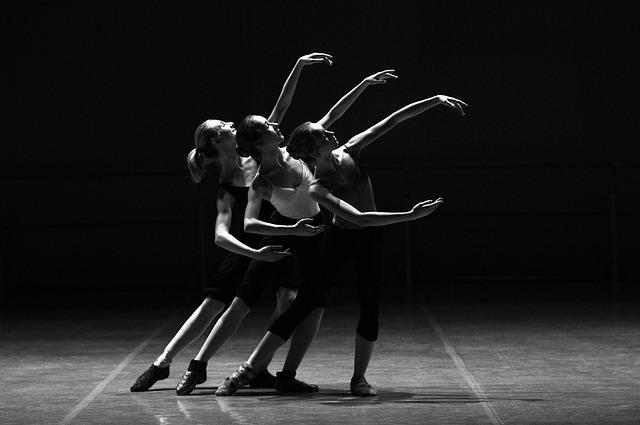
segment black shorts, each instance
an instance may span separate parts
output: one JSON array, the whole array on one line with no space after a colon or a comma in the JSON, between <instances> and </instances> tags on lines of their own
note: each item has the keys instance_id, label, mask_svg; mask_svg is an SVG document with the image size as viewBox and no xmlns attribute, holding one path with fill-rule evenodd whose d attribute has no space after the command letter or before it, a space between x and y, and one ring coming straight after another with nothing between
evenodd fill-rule
<instances>
[{"instance_id":1,"label":"black shorts","mask_svg":"<svg viewBox=\"0 0 640 425\"><path fill-rule=\"evenodd\" d=\"M204 289L204 293L205 297L210 297L222 302L226 305L229 305L235 296L239 285L251 261L249 257L230 252L228 252L225 256L222 262L212 278Z\"/></svg>"},{"instance_id":2,"label":"black shorts","mask_svg":"<svg viewBox=\"0 0 640 425\"><path fill-rule=\"evenodd\" d=\"M282 287L294 289L299 289L302 284L305 269L310 271L310 262L317 249L317 245L321 238L321 234L309 237L304 237L288 235L284 236L265 236L259 246L276 245L282 245L285 249L289 249L294 255L274 263L252 260L250 263L238 289L237 294L246 304L253 308L265 290L270 286L274 288ZM281 224L288 225L296 223L300 219L292 219L284 216L274 211L269 221L275 224ZM315 216L310 224L316 225L325 224L325 216L322 212Z\"/></svg>"}]
</instances>

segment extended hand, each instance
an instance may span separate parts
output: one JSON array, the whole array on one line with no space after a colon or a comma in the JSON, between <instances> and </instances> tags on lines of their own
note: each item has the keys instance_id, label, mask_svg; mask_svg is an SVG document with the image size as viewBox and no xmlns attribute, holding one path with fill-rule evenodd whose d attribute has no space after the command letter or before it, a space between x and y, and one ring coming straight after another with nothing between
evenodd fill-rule
<instances>
[{"instance_id":1,"label":"extended hand","mask_svg":"<svg viewBox=\"0 0 640 425\"><path fill-rule=\"evenodd\" d=\"M443 95L438 95L438 98L441 104L443 104L446 106L457 109L463 117L465 113L462 106L467 107L469 106L465 102L455 98L449 96Z\"/></svg>"},{"instance_id":2,"label":"extended hand","mask_svg":"<svg viewBox=\"0 0 640 425\"><path fill-rule=\"evenodd\" d=\"M395 79L399 78L396 75L392 74L396 70L390 69L391 70L386 70L378 72L365 78L364 82L371 85L382 84L386 84L388 79Z\"/></svg>"},{"instance_id":3,"label":"extended hand","mask_svg":"<svg viewBox=\"0 0 640 425\"><path fill-rule=\"evenodd\" d=\"M293 233L294 235L307 237L316 235L323 232L325 229L325 225L314 226L309 224L314 220L310 218L306 218L298 221L293 227Z\"/></svg>"},{"instance_id":4,"label":"extended hand","mask_svg":"<svg viewBox=\"0 0 640 425\"><path fill-rule=\"evenodd\" d=\"M322 53L310 53L312 54L304 55L297 60L304 65L319 63L323 62L329 65L333 64L332 60L333 56L328 54Z\"/></svg>"},{"instance_id":5,"label":"extended hand","mask_svg":"<svg viewBox=\"0 0 640 425\"><path fill-rule=\"evenodd\" d=\"M417 204L412 208L411 212L417 215L418 218L425 217L434 212L440 204L444 202L442 198L437 198L435 201L431 200L422 201Z\"/></svg>"},{"instance_id":6,"label":"extended hand","mask_svg":"<svg viewBox=\"0 0 640 425\"><path fill-rule=\"evenodd\" d=\"M268 245L257 250L257 259L261 261L272 262L280 261L285 258L294 255L287 249L283 251L284 247L280 245Z\"/></svg>"}]
</instances>

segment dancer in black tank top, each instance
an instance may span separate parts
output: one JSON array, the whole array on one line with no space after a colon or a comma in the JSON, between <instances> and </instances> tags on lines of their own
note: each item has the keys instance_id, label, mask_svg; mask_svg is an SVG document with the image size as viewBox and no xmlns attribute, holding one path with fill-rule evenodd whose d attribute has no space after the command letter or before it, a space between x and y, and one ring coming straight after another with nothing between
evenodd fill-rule
<instances>
[{"instance_id":1,"label":"dancer in black tank top","mask_svg":"<svg viewBox=\"0 0 640 425\"><path fill-rule=\"evenodd\" d=\"M292 256L281 246L263 246L257 249L257 238L244 232L242 225L247 188L257 169L256 163L250 158L242 158L237 155L234 123L217 120L207 120L196 129L195 138L196 148L189 153L187 161L192 179L198 186L207 219L216 215L215 228L215 243L228 251L219 268L205 289L205 299L182 326L153 364L132 384L131 391L147 391L156 381L169 377L169 365L175 356L204 332L216 316L231 303L238 285L251 259L269 262L276 262ZM271 115L272 119L280 119L285 115L295 91L300 73L304 66L317 63L331 63L330 56L322 53L314 53L299 58L285 83ZM206 360L197 357L191 362L176 390L179 395L188 394L198 384L206 380ZM275 316L281 314L294 299L297 288L284 287L278 290ZM253 385L273 387L274 379L267 371L255 381ZM233 318L227 317L227 327L235 327ZM221 324L224 320L224 314L215 324ZM211 350L205 341L204 351Z\"/></svg>"}]
</instances>

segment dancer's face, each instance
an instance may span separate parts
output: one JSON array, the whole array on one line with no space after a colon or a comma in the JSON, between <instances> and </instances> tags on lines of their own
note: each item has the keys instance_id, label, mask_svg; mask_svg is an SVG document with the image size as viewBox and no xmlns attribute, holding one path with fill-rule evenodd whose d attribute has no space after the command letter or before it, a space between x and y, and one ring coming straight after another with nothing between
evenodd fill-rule
<instances>
[{"instance_id":1,"label":"dancer's face","mask_svg":"<svg viewBox=\"0 0 640 425\"><path fill-rule=\"evenodd\" d=\"M257 128L261 134L260 142L266 145L272 146L273 144L278 145L284 140L284 138L277 122L269 122L266 118L262 117L257 117L256 120Z\"/></svg>"},{"instance_id":2,"label":"dancer's face","mask_svg":"<svg viewBox=\"0 0 640 425\"><path fill-rule=\"evenodd\" d=\"M227 122L219 120L211 120L214 128L217 135L215 139L215 143L220 144L228 144L233 143L235 146L235 140L236 130L233 122Z\"/></svg>"},{"instance_id":3,"label":"dancer's face","mask_svg":"<svg viewBox=\"0 0 640 425\"><path fill-rule=\"evenodd\" d=\"M335 133L327 130L321 125L316 123L311 123L311 131L314 136L315 143L317 152L322 156L330 152L339 147L339 143L336 137L335 138Z\"/></svg>"},{"instance_id":4,"label":"dancer's face","mask_svg":"<svg viewBox=\"0 0 640 425\"><path fill-rule=\"evenodd\" d=\"M200 139L200 149L208 159L217 159L220 153L219 149L226 144L228 148L235 149L236 143L235 135L236 131L233 122L227 122L219 120L208 120L206 123L206 136Z\"/></svg>"}]
</instances>

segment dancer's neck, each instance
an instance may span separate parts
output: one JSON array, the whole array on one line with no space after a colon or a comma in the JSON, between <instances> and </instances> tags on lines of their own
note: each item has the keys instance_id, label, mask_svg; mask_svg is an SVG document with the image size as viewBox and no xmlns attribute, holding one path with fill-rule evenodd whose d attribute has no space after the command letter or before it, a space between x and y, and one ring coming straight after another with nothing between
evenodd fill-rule
<instances>
[{"instance_id":1,"label":"dancer's neck","mask_svg":"<svg viewBox=\"0 0 640 425\"><path fill-rule=\"evenodd\" d=\"M272 149L261 152L260 167L263 170L282 167L286 165L285 158L281 149L277 146Z\"/></svg>"}]
</instances>

